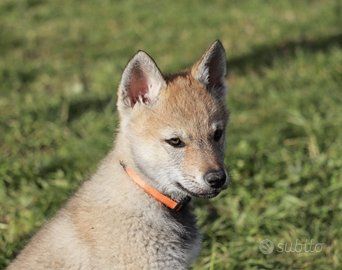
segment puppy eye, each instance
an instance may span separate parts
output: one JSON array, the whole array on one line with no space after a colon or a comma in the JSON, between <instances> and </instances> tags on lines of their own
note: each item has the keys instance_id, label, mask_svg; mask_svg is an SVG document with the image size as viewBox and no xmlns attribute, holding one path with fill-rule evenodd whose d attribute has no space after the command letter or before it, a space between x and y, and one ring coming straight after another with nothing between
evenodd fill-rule
<instances>
[{"instance_id":1,"label":"puppy eye","mask_svg":"<svg viewBox=\"0 0 342 270\"><path fill-rule=\"evenodd\" d=\"M172 138L168 140L165 141L168 143L168 144L176 148L180 148L185 146L184 142L183 142L178 138Z\"/></svg>"},{"instance_id":2,"label":"puppy eye","mask_svg":"<svg viewBox=\"0 0 342 270\"><path fill-rule=\"evenodd\" d=\"M214 141L216 141L216 142L220 140L222 136L223 132L224 131L219 129L215 131L214 135L213 139L214 137Z\"/></svg>"}]
</instances>

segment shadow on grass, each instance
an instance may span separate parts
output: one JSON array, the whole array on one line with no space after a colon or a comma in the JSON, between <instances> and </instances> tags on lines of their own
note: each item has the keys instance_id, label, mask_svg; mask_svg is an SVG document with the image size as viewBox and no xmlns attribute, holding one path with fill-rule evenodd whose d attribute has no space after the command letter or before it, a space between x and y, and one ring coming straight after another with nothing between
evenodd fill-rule
<instances>
[{"instance_id":1,"label":"shadow on grass","mask_svg":"<svg viewBox=\"0 0 342 270\"><path fill-rule=\"evenodd\" d=\"M259 73L263 67L270 67L278 57L288 57L292 58L296 56L296 52L299 50L310 52L327 51L334 46L338 46L342 47L342 33L333 35L314 40L303 39L286 41L278 44L262 45L256 47L252 53L235 57L227 60L227 68L228 72L231 70L237 71L245 75L248 71L253 70ZM71 121L81 115L88 110L102 110L109 105L113 112L117 109L113 101L112 97L108 97L104 99L84 98L76 100L72 100L69 105L69 116L68 121Z\"/></svg>"},{"instance_id":2,"label":"shadow on grass","mask_svg":"<svg viewBox=\"0 0 342 270\"><path fill-rule=\"evenodd\" d=\"M278 57L295 57L296 51L301 50L309 52L328 51L331 47L336 46L342 46L342 33L333 35L314 40L300 39L302 40L293 40L277 44L267 45L262 45L255 48L252 53L232 58L227 60L227 67L228 73L233 70L243 74L246 74L249 70L253 70L257 72L263 67L269 67L273 65L274 60Z\"/></svg>"},{"instance_id":3,"label":"shadow on grass","mask_svg":"<svg viewBox=\"0 0 342 270\"><path fill-rule=\"evenodd\" d=\"M85 112L90 110L97 111L104 111L108 106L114 114L115 110L116 112L116 100L113 100L113 96L109 96L104 98L95 98L91 96L87 96L89 97L77 98L79 99L70 100L69 106L68 121L69 122L79 117Z\"/></svg>"}]
</instances>

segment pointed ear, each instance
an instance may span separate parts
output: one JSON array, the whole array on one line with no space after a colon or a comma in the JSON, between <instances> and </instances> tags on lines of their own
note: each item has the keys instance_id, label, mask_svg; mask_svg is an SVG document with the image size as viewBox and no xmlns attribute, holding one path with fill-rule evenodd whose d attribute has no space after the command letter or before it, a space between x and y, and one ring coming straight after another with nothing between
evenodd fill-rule
<instances>
[{"instance_id":1,"label":"pointed ear","mask_svg":"<svg viewBox=\"0 0 342 270\"><path fill-rule=\"evenodd\" d=\"M218 39L205 51L200 60L191 68L191 73L193 77L205 85L208 91L216 95L225 95L227 90L224 80L226 73L226 58L225 51L222 44Z\"/></svg>"},{"instance_id":2,"label":"pointed ear","mask_svg":"<svg viewBox=\"0 0 342 270\"><path fill-rule=\"evenodd\" d=\"M146 53L142 51L138 51L134 56L129 62L126 67L123 73L121 81L119 86L118 97L118 105L119 109L128 108L133 108L136 103L139 102L146 105L150 105L155 102L159 93L160 89L166 87L166 83L164 79L162 74L152 58Z\"/></svg>"}]
</instances>

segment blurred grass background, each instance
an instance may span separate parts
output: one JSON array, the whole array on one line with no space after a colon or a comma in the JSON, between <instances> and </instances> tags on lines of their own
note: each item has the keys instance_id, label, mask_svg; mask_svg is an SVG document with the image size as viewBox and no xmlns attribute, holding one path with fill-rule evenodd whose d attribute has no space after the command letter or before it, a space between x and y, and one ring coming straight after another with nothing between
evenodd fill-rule
<instances>
[{"instance_id":1,"label":"blurred grass background","mask_svg":"<svg viewBox=\"0 0 342 270\"><path fill-rule=\"evenodd\" d=\"M156 61L163 72L173 73L194 63L214 40L219 37L226 49L228 73L227 80L230 89L227 99L231 112L231 121L228 129L227 162L233 176L228 190L213 200L195 200L196 211L204 239L203 250L193 269L342 269L342 231L342 155L342 0L293 0L271 1L267 0L159 1L23 0L0 0L0 268L4 268L39 227L60 208L81 182L95 170L98 163L111 147L117 122L116 93L122 70L129 59L138 49L146 50ZM265 256L259 250L259 243L264 239L270 239L275 243L302 243L306 240L324 244L322 252L275 252Z\"/></svg>"}]
</instances>

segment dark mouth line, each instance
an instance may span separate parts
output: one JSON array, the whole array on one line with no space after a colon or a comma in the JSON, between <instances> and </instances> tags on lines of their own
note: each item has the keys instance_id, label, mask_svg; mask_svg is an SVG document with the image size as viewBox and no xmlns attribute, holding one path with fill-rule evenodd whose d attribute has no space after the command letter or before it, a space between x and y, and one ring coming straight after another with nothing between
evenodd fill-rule
<instances>
[{"instance_id":1,"label":"dark mouth line","mask_svg":"<svg viewBox=\"0 0 342 270\"><path fill-rule=\"evenodd\" d=\"M216 196L220 192L216 191L211 193L194 193L185 188L178 182L176 182L177 187L178 187L189 195L192 196L202 198L211 198Z\"/></svg>"}]
</instances>

